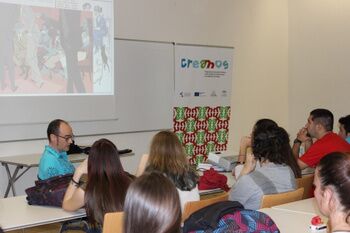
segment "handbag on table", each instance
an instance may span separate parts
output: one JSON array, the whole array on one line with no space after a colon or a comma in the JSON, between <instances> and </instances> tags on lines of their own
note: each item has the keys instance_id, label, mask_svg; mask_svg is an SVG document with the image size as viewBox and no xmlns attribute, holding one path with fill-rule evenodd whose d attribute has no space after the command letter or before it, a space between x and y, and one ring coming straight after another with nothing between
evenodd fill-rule
<instances>
[{"instance_id":1,"label":"handbag on table","mask_svg":"<svg viewBox=\"0 0 350 233\"><path fill-rule=\"evenodd\" d=\"M66 190L72 178L73 174L68 174L64 175L57 176L44 180L39 180L35 181L35 186L26 189L25 191L27 195L26 199L27 199L29 205L35 205L54 206L61 207Z\"/></svg>"}]
</instances>

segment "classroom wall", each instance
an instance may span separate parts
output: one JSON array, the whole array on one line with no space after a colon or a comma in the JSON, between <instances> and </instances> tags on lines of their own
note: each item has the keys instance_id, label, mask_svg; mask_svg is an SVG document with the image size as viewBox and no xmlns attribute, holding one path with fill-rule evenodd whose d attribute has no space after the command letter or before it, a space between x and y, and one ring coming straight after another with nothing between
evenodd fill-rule
<instances>
[{"instance_id":1,"label":"classroom wall","mask_svg":"<svg viewBox=\"0 0 350 233\"><path fill-rule=\"evenodd\" d=\"M180 0L117 0L115 3L115 37L122 38L163 41L172 41L185 43L217 45L233 46L233 29L232 25L233 19L232 11L234 3L230 0L219 0L215 1L207 0L194 0L190 1ZM89 137L77 137L77 144L90 144L95 140L101 137L105 137L114 141L119 148L131 148L135 152L135 156L123 158L122 162L127 171L134 172L138 163L140 156L144 153L148 151L150 141L155 132L146 132L142 133L130 133ZM47 141L43 140L35 140L0 143L0 156L17 155L26 153L40 153ZM24 194L25 187L31 186L36 177L37 169L31 169L24 176L20 178L16 184L17 194ZM4 195L7 180L5 170L2 166L0 169L0 196Z\"/></svg>"},{"instance_id":2,"label":"classroom wall","mask_svg":"<svg viewBox=\"0 0 350 233\"><path fill-rule=\"evenodd\" d=\"M337 124L339 117L350 114L349 105L346 100L350 97L349 91L350 83L349 57L350 51L350 1L344 0L289 0L289 94L289 126L291 135L294 138L299 128L304 126L309 113L312 109L320 107L329 109L335 114L335 131L339 131Z\"/></svg>"},{"instance_id":3,"label":"classroom wall","mask_svg":"<svg viewBox=\"0 0 350 233\"><path fill-rule=\"evenodd\" d=\"M256 119L263 117L270 117L287 129L292 141L299 129L305 125L309 112L315 108L329 108L334 114L335 120L334 131L338 131L338 122L339 117L350 114L348 104L345 100L349 97L350 78L350 71L348 63L348 54L350 54L350 24L350 2L346 0L251 0L243 1L235 0L233 8L234 43L235 49L235 63L236 69L234 75L232 103L232 118L230 128L232 137L230 148L237 149L239 138L249 132Z\"/></svg>"},{"instance_id":4,"label":"classroom wall","mask_svg":"<svg viewBox=\"0 0 350 233\"><path fill-rule=\"evenodd\" d=\"M270 118L275 120L284 127L288 127L288 118L289 114L288 103L288 0L234 0L232 13L233 17L232 25L234 34L233 41L235 47L234 62L235 66L233 82L232 109L231 113L232 117L230 127L231 135L229 148L234 151L238 151L239 141L241 136L250 134L252 127L257 119L262 118Z\"/></svg>"},{"instance_id":5,"label":"classroom wall","mask_svg":"<svg viewBox=\"0 0 350 233\"><path fill-rule=\"evenodd\" d=\"M234 46L234 65L232 107L230 126L229 151L237 152L240 137L249 133L253 124L258 118L267 117L274 119L288 130L293 138L300 126L304 125L309 112L312 108L324 106L331 109L337 118L341 115L349 114L346 102L342 100L349 96L349 82L347 78L350 71L347 67L350 33L348 24L350 17L349 11L350 3L346 0L191 0L116 0L115 5L115 37L124 38L199 44ZM147 152L150 141L155 132L103 135L113 141L121 148L131 147L134 151L136 156L121 159L127 171L134 172L141 154ZM47 140L36 140L34 141L8 142L0 144L0 156L41 152ZM23 194L24 187L31 186L36 176L36 169L32 169L15 184L19 194ZM0 196L5 192L5 170L0 168ZM76 138L79 144L90 144L101 136Z\"/></svg>"}]
</instances>

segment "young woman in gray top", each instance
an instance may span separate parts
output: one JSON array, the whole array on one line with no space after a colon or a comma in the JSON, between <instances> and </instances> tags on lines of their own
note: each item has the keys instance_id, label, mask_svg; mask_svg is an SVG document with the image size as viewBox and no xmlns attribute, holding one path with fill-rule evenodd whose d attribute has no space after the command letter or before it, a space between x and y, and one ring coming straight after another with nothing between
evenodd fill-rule
<instances>
[{"instance_id":1,"label":"young woman in gray top","mask_svg":"<svg viewBox=\"0 0 350 233\"><path fill-rule=\"evenodd\" d=\"M236 183L230 192L230 200L237 201L241 203L246 209L259 209L260 207L262 196L266 194L280 193L295 190L296 188L295 178L300 177L301 173L299 168L292 154L292 151L289 142L289 135L282 127L274 126L265 128L255 129L252 136L252 144L253 154L247 155L246 162L242 170L241 174ZM256 167L256 160L260 161L261 167Z\"/></svg>"}]
</instances>

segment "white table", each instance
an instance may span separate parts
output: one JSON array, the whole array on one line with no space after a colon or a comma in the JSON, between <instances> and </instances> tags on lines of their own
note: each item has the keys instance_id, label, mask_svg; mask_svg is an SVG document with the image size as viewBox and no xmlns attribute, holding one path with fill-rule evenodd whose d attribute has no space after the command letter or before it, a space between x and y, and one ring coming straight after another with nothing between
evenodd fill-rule
<instances>
[{"instance_id":1,"label":"white table","mask_svg":"<svg viewBox=\"0 0 350 233\"><path fill-rule=\"evenodd\" d=\"M28 155L10 156L4 157L0 157L0 163L5 167L8 179L8 184L4 195L5 199L8 195L11 188L13 196L16 196L15 186L14 185L17 180L32 167L38 167L40 161L41 155L42 154L26 154ZM82 153L83 154L72 154L68 155L69 160L73 163L80 162L87 158L87 155ZM8 165L12 165L16 167L12 173L12 175ZM20 174L19 172L19 171L24 168L24 169Z\"/></svg>"},{"instance_id":2,"label":"white table","mask_svg":"<svg viewBox=\"0 0 350 233\"><path fill-rule=\"evenodd\" d=\"M281 205L271 207L272 209L281 210L297 213L301 213L314 215L318 215L324 219L326 218L326 217L322 215L318 208L315 198L308 198L310 199L306 199Z\"/></svg>"},{"instance_id":3,"label":"white table","mask_svg":"<svg viewBox=\"0 0 350 233\"><path fill-rule=\"evenodd\" d=\"M15 196L17 197L12 197L0 199L0 225L4 231L9 231L43 225L65 221L67 220L78 219L86 216L85 210L81 209L75 212L67 212L62 209L63 208L42 206L28 205L26 200L26 196Z\"/></svg>"},{"instance_id":4,"label":"white table","mask_svg":"<svg viewBox=\"0 0 350 233\"><path fill-rule=\"evenodd\" d=\"M312 217L316 216L312 214L301 213L295 212L276 209L270 208L265 208L258 211L263 212L270 216L274 221L279 229L281 233L309 233L311 232L309 228L311 221ZM324 231L320 231L319 233L326 233L326 228Z\"/></svg>"},{"instance_id":5,"label":"white table","mask_svg":"<svg viewBox=\"0 0 350 233\"><path fill-rule=\"evenodd\" d=\"M13 196L16 196L15 186L14 185L17 180L32 167L38 167L40 160L42 154L37 153L39 154L29 154L25 155L13 156L0 157L0 163L5 167L8 179L8 184L4 195L5 199L8 195L11 188ZM72 163L76 163L81 162L85 159L86 159L88 155L83 153L79 154L70 154L69 153L68 158ZM120 154L120 157L135 155L131 152L129 153ZM9 167L9 165L15 166L15 168L11 175L11 173ZM19 171L24 168L25 168L20 174Z\"/></svg>"}]
</instances>

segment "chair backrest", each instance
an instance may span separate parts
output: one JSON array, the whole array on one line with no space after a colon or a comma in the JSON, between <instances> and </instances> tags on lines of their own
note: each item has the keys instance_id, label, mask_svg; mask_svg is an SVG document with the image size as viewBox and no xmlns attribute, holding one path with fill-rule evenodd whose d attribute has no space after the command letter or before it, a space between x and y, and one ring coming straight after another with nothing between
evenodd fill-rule
<instances>
[{"instance_id":1,"label":"chair backrest","mask_svg":"<svg viewBox=\"0 0 350 233\"><path fill-rule=\"evenodd\" d=\"M313 186L314 174L309 174L296 179L297 187L298 188L304 187L304 193L302 199L305 199L313 197L313 192L312 194Z\"/></svg>"},{"instance_id":2,"label":"chair backrest","mask_svg":"<svg viewBox=\"0 0 350 233\"><path fill-rule=\"evenodd\" d=\"M103 233L122 233L123 231L123 212L115 212L111 213L106 213L104 217L103 229Z\"/></svg>"},{"instance_id":3,"label":"chair backrest","mask_svg":"<svg viewBox=\"0 0 350 233\"><path fill-rule=\"evenodd\" d=\"M270 208L270 207L283 204L296 201L301 200L304 192L304 188L303 188L296 189L298 190L288 192L280 193L275 194L263 195L260 208Z\"/></svg>"},{"instance_id":4,"label":"chair backrest","mask_svg":"<svg viewBox=\"0 0 350 233\"><path fill-rule=\"evenodd\" d=\"M228 199L229 194L226 192L224 194L211 198L203 200L198 201L194 201L186 202L184 208L182 216L182 221L185 221L191 214L200 209L212 204L222 201L227 201Z\"/></svg>"}]
</instances>

